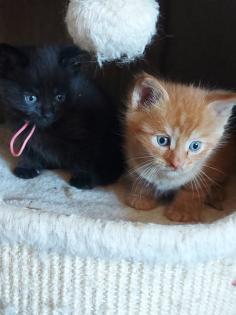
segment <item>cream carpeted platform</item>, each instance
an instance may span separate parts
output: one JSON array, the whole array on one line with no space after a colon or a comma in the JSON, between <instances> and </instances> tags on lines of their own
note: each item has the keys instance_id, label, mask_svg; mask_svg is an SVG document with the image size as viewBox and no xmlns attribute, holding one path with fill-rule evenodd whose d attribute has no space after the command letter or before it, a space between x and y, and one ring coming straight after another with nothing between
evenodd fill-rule
<instances>
[{"instance_id":1,"label":"cream carpeted platform","mask_svg":"<svg viewBox=\"0 0 236 315\"><path fill-rule=\"evenodd\" d=\"M11 169L17 160L10 157L7 145L9 139L6 131L3 127L0 131L1 146L0 151L0 283L0 314L8 315L19 314L25 315L94 314L187 315L197 314L202 315L236 315L236 288L231 284L236 278L236 215L233 211L236 207L236 181L232 179L228 191L228 198L225 203L225 211L217 211L213 209L205 209L205 224L189 225L180 225L171 223L163 217L163 208L147 212L139 212L125 206L122 202L122 189L120 183L107 188L98 188L91 191L77 190L67 184L68 173L46 171L37 178L30 180L21 180L12 175Z\"/></svg>"}]
</instances>

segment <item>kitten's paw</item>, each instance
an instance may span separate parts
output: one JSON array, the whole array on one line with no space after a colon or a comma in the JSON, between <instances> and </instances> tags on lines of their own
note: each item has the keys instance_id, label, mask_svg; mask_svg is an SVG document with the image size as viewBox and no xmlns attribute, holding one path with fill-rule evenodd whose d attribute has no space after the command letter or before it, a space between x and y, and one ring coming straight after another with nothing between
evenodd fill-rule
<instances>
[{"instance_id":1,"label":"kitten's paw","mask_svg":"<svg viewBox=\"0 0 236 315\"><path fill-rule=\"evenodd\" d=\"M77 177L72 177L69 182L70 185L79 189L90 189L94 188L94 186L91 181L91 178L88 176L79 176Z\"/></svg>"},{"instance_id":2,"label":"kitten's paw","mask_svg":"<svg viewBox=\"0 0 236 315\"><path fill-rule=\"evenodd\" d=\"M20 178L25 179L30 179L36 177L40 174L40 171L37 169L32 168L16 167L13 171L14 175Z\"/></svg>"},{"instance_id":3,"label":"kitten's paw","mask_svg":"<svg viewBox=\"0 0 236 315\"><path fill-rule=\"evenodd\" d=\"M141 210L146 211L154 209L157 205L157 201L154 198L150 197L146 197L138 195L130 194L126 199L126 201L127 205L137 210Z\"/></svg>"},{"instance_id":4,"label":"kitten's paw","mask_svg":"<svg viewBox=\"0 0 236 315\"><path fill-rule=\"evenodd\" d=\"M169 220L177 222L190 223L196 223L201 222L201 209L197 209L192 208L186 209L182 208L178 208L174 206L170 206L166 209L165 214L165 215Z\"/></svg>"}]
</instances>

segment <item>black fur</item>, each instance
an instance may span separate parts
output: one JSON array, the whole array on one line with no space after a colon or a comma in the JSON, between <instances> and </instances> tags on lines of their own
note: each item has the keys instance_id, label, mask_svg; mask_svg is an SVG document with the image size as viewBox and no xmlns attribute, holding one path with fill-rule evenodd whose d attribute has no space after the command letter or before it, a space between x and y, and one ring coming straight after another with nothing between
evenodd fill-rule
<instances>
[{"instance_id":1,"label":"black fur","mask_svg":"<svg viewBox=\"0 0 236 315\"><path fill-rule=\"evenodd\" d=\"M86 75L81 72L80 65L86 61L87 56L76 47L54 47L36 48L30 47L18 48L3 44L0 47L0 98L5 110L6 120L14 132L27 121L36 125L36 131L27 146L14 172L16 176L23 178L32 178L40 174L43 169L69 169L72 173L70 183L79 188L91 188L98 185L105 185L114 182L121 174L123 167L123 162L120 125L117 111L104 95ZM34 104L27 104L26 98L32 95L38 98Z\"/></svg>"}]
</instances>

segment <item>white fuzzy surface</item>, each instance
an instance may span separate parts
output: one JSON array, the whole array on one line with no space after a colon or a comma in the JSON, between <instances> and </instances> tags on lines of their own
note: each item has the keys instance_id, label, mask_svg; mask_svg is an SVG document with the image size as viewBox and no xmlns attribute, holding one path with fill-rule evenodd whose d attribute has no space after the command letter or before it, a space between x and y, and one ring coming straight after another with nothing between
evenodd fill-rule
<instances>
[{"instance_id":1,"label":"white fuzzy surface","mask_svg":"<svg viewBox=\"0 0 236 315\"><path fill-rule=\"evenodd\" d=\"M163 217L161 208L148 212L136 211L123 205L120 199L122 192L118 184L106 189L100 188L89 191L78 190L68 185L66 181L68 175L58 172L46 171L37 178L30 180L19 179L12 175L10 169L16 161L9 156L8 148L3 146L4 141L8 142L4 128L0 133L1 148L0 169L1 178L0 187L0 243L22 244L32 246L40 251L50 250L63 253L74 254L85 257L125 259L139 261L172 263L208 261L224 258L236 258L236 214L232 214L223 219L211 224L187 225L172 225ZM219 212L215 210L205 209L206 221L211 221L229 213L236 206L235 185L232 180L229 197L225 204L227 211Z\"/></svg>"},{"instance_id":2,"label":"white fuzzy surface","mask_svg":"<svg viewBox=\"0 0 236 315\"><path fill-rule=\"evenodd\" d=\"M156 24L159 14L159 7L156 0L70 0L66 16L66 22L68 30L75 43L83 49L95 54L100 62L116 59L125 56L130 60L143 54L146 46L150 43L153 36L156 32Z\"/></svg>"}]
</instances>

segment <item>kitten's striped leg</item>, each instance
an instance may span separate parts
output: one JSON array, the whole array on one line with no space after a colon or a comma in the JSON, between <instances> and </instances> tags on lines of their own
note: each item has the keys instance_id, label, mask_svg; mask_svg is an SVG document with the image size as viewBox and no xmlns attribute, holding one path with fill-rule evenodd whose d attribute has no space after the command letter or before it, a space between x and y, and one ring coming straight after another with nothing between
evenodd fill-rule
<instances>
[{"instance_id":1,"label":"kitten's striped leg","mask_svg":"<svg viewBox=\"0 0 236 315\"><path fill-rule=\"evenodd\" d=\"M137 210L141 210L146 211L156 208L158 203L153 190L152 187L145 182L140 181L138 182L131 182L127 183L127 192L128 192L125 199L126 204L131 207Z\"/></svg>"},{"instance_id":2,"label":"kitten's striped leg","mask_svg":"<svg viewBox=\"0 0 236 315\"><path fill-rule=\"evenodd\" d=\"M198 192L191 190L186 190L182 189L177 195L175 199L166 209L165 214L168 219L172 221L189 223L192 222L201 222L201 214L204 207L204 203L206 196L205 192L199 191Z\"/></svg>"}]
</instances>

